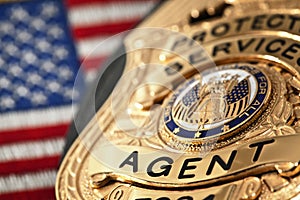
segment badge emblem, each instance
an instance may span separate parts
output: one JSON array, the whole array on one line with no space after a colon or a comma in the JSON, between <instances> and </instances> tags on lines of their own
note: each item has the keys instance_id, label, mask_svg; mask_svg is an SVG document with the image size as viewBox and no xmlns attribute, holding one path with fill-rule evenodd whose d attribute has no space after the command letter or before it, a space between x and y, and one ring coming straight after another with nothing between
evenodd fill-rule
<instances>
[{"instance_id":1,"label":"badge emblem","mask_svg":"<svg viewBox=\"0 0 300 200\"><path fill-rule=\"evenodd\" d=\"M162 132L162 138L174 148L185 150L201 150L201 145L207 141L229 141L232 136L241 134L243 130L250 123L256 120L268 103L271 90L271 82L265 73L260 69L251 64L243 63L225 65L204 71L200 74L195 75L184 84L176 90L174 95L172 95L165 109L164 115L165 131ZM193 143L193 147L187 144Z\"/></svg>"}]
</instances>

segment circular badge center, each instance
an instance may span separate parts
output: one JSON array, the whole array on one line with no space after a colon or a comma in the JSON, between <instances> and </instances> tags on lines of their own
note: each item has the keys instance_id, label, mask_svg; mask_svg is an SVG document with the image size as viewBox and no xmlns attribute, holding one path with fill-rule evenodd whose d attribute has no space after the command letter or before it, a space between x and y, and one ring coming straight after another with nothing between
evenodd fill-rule
<instances>
[{"instance_id":1,"label":"circular badge center","mask_svg":"<svg viewBox=\"0 0 300 200\"><path fill-rule=\"evenodd\" d=\"M195 75L175 91L175 93L171 98L165 110L164 120L167 130L178 137L189 138L204 138L227 133L232 131L251 119L266 101L271 87L269 80L262 70L249 64L236 64L232 65L225 65L204 71L200 74Z\"/></svg>"}]
</instances>

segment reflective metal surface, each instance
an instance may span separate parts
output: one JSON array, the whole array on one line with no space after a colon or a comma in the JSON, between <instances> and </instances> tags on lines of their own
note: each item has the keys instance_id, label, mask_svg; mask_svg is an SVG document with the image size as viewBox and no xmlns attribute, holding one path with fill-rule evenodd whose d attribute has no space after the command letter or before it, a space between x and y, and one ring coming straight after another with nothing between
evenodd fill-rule
<instances>
[{"instance_id":1,"label":"reflective metal surface","mask_svg":"<svg viewBox=\"0 0 300 200\"><path fill-rule=\"evenodd\" d=\"M123 74L109 97L74 143L67 154L59 170L56 187L56 195L58 199L133 199L137 200L168 199L184 200L201 199L298 199L300 190L299 162L300 158L300 111L300 60L299 53L300 3L296 1L245 1L210 1L205 3L194 0L175 0L166 2L125 37L124 42L126 49L126 62Z\"/></svg>"}]
</instances>

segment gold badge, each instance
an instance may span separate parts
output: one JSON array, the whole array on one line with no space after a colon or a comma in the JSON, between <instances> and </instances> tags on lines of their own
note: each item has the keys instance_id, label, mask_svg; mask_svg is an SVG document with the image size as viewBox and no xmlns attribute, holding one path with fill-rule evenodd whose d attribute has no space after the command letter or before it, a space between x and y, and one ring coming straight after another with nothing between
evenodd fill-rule
<instances>
[{"instance_id":1,"label":"gold badge","mask_svg":"<svg viewBox=\"0 0 300 200\"><path fill-rule=\"evenodd\" d=\"M206 2L195 0L173 0L165 3L139 25L139 29L132 30L124 39L126 50L126 65L122 76L109 97L74 143L65 158L58 173L56 188L57 199L150 200L207 200L230 199L300 199L300 189L299 163L300 157L300 92L300 5L298 1L271 1L246 0Z\"/></svg>"}]
</instances>

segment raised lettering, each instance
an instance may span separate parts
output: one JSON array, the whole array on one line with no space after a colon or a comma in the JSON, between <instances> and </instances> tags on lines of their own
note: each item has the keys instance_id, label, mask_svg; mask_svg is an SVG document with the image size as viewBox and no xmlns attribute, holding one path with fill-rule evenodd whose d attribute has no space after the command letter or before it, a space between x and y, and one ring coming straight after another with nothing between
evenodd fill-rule
<instances>
[{"instance_id":1,"label":"raised lettering","mask_svg":"<svg viewBox=\"0 0 300 200\"><path fill-rule=\"evenodd\" d=\"M138 170L138 151L134 151L120 164L119 168L121 168L125 166L125 165L129 165L133 167L133 172L137 172Z\"/></svg>"},{"instance_id":2,"label":"raised lettering","mask_svg":"<svg viewBox=\"0 0 300 200\"><path fill-rule=\"evenodd\" d=\"M206 32L200 32L196 33L193 37L193 40L203 42L207 34Z\"/></svg>"},{"instance_id":3,"label":"raised lettering","mask_svg":"<svg viewBox=\"0 0 300 200\"><path fill-rule=\"evenodd\" d=\"M271 16L270 17L267 22L267 26L270 28L276 28L282 25L284 20L285 16L280 14L276 14Z\"/></svg>"},{"instance_id":4,"label":"raised lettering","mask_svg":"<svg viewBox=\"0 0 300 200\"><path fill-rule=\"evenodd\" d=\"M244 18L240 18L235 20L237 24L236 29L237 33L238 32L241 30L244 23L245 22L250 20L250 17L246 17Z\"/></svg>"},{"instance_id":5,"label":"raised lettering","mask_svg":"<svg viewBox=\"0 0 300 200\"><path fill-rule=\"evenodd\" d=\"M262 45L265 41L265 38L261 38L255 49L255 51L259 51Z\"/></svg>"},{"instance_id":6,"label":"raised lettering","mask_svg":"<svg viewBox=\"0 0 300 200\"><path fill-rule=\"evenodd\" d=\"M225 170L229 170L231 167L235 157L237 153L237 152L238 151L234 150L232 151L227 163L225 163L225 162L219 155L215 155L212 159L210 163L209 167L206 173L206 175L210 175L211 174L213 169L215 165L215 163L217 163Z\"/></svg>"},{"instance_id":7,"label":"raised lettering","mask_svg":"<svg viewBox=\"0 0 300 200\"><path fill-rule=\"evenodd\" d=\"M230 53L230 50L229 49L231 45L232 44L228 42L226 43L225 43L214 46L213 51L213 57L215 57L219 51L222 51L228 54Z\"/></svg>"},{"instance_id":8,"label":"raised lettering","mask_svg":"<svg viewBox=\"0 0 300 200\"><path fill-rule=\"evenodd\" d=\"M266 81L266 77L265 76L261 76L257 78L262 81Z\"/></svg>"},{"instance_id":9,"label":"raised lettering","mask_svg":"<svg viewBox=\"0 0 300 200\"><path fill-rule=\"evenodd\" d=\"M300 21L300 17L295 16L291 15L289 17L291 20L291 24L290 22L289 29L292 30L293 29L297 21Z\"/></svg>"},{"instance_id":10,"label":"raised lettering","mask_svg":"<svg viewBox=\"0 0 300 200\"><path fill-rule=\"evenodd\" d=\"M188 43L188 41L186 37L181 37L180 39L175 41L171 49L171 51L174 51L178 48L182 49L182 47L187 45Z\"/></svg>"},{"instance_id":11,"label":"raised lettering","mask_svg":"<svg viewBox=\"0 0 300 200\"><path fill-rule=\"evenodd\" d=\"M278 43L282 46L286 43L285 40L280 39L276 39L270 42L269 43L266 47L266 51L270 53L275 53L281 50L281 47L280 46L276 48L276 47L274 48L273 44L274 46L277 42Z\"/></svg>"},{"instance_id":12,"label":"raised lettering","mask_svg":"<svg viewBox=\"0 0 300 200\"><path fill-rule=\"evenodd\" d=\"M178 179L191 178L195 177L195 174L184 174L186 170L196 169L195 168L197 167L194 165L189 165L190 162L198 162L202 160L202 158L189 158L191 159L186 159L183 164L179 174L178 177Z\"/></svg>"},{"instance_id":13,"label":"raised lettering","mask_svg":"<svg viewBox=\"0 0 300 200\"><path fill-rule=\"evenodd\" d=\"M284 57L289 58L287 59L292 59L295 57L289 54L290 53L297 53L299 48L300 48L300 45L295 43L291 44L285 51L283 51L281 55Z\"/></svg>"},{"instance_id":14,"label":"raised lettering","mask_svg":"<svg viewBox=\"0 0 300 200\"><path fill-rule=\"evenodd\" d=\"M207 56L205 56L204 51L203 49L200 49L194 52L189 56L189 60L190 64L196 64L200 62L202 62L206 60L207 60Z\"/></svg>"},{"instance_id":15,"label":"raised lettering","mask_svg":"<svg viewBox=\"0 0 300 200\"><path fill-rule=\"evenodd\" d=\"M222 23L220 24L219 24L214 27L213 27L212 31L212 35L216 37L220 37L225 35L229 30L230 29L230 25L227 23Z\"/></svg>"},{"instance_id":16,"label":"raised lettering","mask_svg":"<svg viewBox=\"0 0 300 200\"><path fill-rule=\"evenodd\" d=\"M252 160L254 162L258 161L260 155L264 146L264 145L273 143L276 141L273 139L269 140L268 140L255 143L249 145L250 148L257 147Z\"/></svg>"},{"instance_id":17,"label":"raised lettering","mask_svg":"<svg viewBox=\"0 0 300 200\"><path fill-rule=\"evenodd\" d=\"M166 68L165 69L165 73L166 71L167 75L173 75L179 72L183 67L180 63L176 62L174 63L173 63Z\"/></svg>"},{"instance_id":18,"label":"raised lettering","mask_svg":"<svg viewBox=\"0 0 300 200\"><path fill-rule=\"evenodd\" d=\"M247 43L247 40L244 45L243 42L244 41L238 40L238 47L240 52L242 52L250 46L255 40L254 38L250 39Z\"/></svg>"},{"instance_id":19,"label":"raised lettering","mask_svg":"<svg viewBox=\"0 0 300 200\"><path fill-rule=\"evenodd\" d=\"M170 171L172 167L171 165L174 161L171 158L167 157L160 157L156 159L150 163L147 169L147 172L149 176L154 177L164 176L168 176ZM165 161L169 164L167 165L162 165L161 164L160 169L163 169L163 171L159 172L153 172L153 168L156 163L160 162L161 161Z\"/></svg>"},{"instance_id":20,"label":"raised lettering","mask_svg":"<svg viewBox=\"0 0 300 200\"><path fill-rule=\"evenodd\" d=\"M255 17L252 24L251 28L255 30L259 30L263 28L262 26L263 22L263 19L266 18L266 15L257 15L259 16L255 16Z\"/></svg>"}]
</instances>

